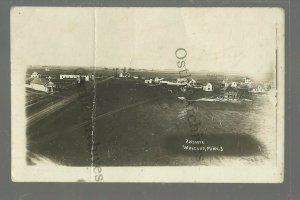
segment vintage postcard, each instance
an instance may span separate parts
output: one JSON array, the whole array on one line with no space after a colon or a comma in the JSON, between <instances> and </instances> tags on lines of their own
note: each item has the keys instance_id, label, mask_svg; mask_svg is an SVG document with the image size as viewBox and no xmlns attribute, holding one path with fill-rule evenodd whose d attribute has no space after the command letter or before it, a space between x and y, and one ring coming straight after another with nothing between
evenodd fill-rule
<instances>
[{"instance_id":1,"label":"vintage postcard","mask_svg":"<svg viewBox=\"0 0 300 200\"><path fill-rule=\"evenodd\" d=\"M203 182L279 183L284 179L284 10L279 8L115 8L45 7L12 7L11 12L11 80L12 180L19 182Z\"/></svg>"}]
</instances>

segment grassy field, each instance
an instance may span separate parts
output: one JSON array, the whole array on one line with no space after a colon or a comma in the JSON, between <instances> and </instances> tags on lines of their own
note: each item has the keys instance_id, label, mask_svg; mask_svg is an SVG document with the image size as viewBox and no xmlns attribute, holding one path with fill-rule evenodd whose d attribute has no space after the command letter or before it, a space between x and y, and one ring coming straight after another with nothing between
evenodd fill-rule
<instances>
[{"instance_id":1,"label":"grassy field","mask_svg":"<svg viewBox=\"0 0 300 200\"><path fill-rule=\"evenodd\" d=\"M195 157L195 153L183 150L182 145L184 145L187 139L191 139L191 135L187 120L179 118L179 113L185 109L185 106L175 97L168 95L161 95L159 99L155 99L151 103L147 103L102 119L96 122L96 141L100 144L98 152L102 161L101 165L105 166L116 165L136 165L140 166L157 165L189 165ZM235 157L263 155L265 148L263 142L258 140L256 128L259 122L254 120L259 116L258 110L255 110L256 105L252 103L240 104L236 104L205 102L198 102L194 104L196 111L196 116L201 123L200 127L201 131L205 135L203 139L208 146L223 146L224 152L213 152L205 153L204 156L228 156ZM148 96L150 91L147 91Z\"/></svg>"},{"instance_id":2,"label":"grassy field","mask_svg":"<svg viewBox=\"0 0 300 200\"><path fill-rule=\"evenodd\" d=\"M179 114L186 108L174 93L170 93L167 88L161 86L151 87L147 86L140 81L130 80L119 80L113 79L101 84L97 84L96 95L95 141L97 145L97 154L100 159L100 166L139 166L170 165L198 165L212 158L220 160L231 158L238 160L244 158L253 158L261 156L268 156L273 144L266 143L264 139L268 139L274 135L271 123L266 123L273 119L274 115L266 115L266 110L272 109L267 97L261 96L257 97L251 102L236 104L216 102L198 102L193 105L196 112L196 117L200 122L200 129L204 136L205 146L222 146L223 152L216 151L203 154L204 160L200 162L196 161L194 152L184 150L182 147L191 136L190 129L186 119ZM27 132L29 152L45 157L64 165L87 166L91 164L89 148L90 138L90 132L86 132L83 126L77 126L86 122L82 115L81 105L78 100L48 118L44 119L34 126L28 128ZM91 95L89 102L93 100Z\"/></svg>"}]
</instances>

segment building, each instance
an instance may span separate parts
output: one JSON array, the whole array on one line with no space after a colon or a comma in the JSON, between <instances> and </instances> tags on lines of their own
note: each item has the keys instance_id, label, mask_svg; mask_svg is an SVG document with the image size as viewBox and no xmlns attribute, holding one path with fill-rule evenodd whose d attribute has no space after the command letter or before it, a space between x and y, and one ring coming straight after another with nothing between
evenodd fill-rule
<instances>
[{"instance_id":1,"label":"building","mask_svg":"<svg viewBox=\"0 0 300 200\"><path fill-rule=\"evenodd\" d=\"M80 75L70 75L64 74L60 74L60 79L76 79L80 77Z\"/></svg>"},{"instance_id":2,"label":"building","mask_svg":"<svg viewBox=\"0 0 300 200\"><path fill-rule=\"evenodd\" d=\"M196 84L196 81L193 79L192 78L189 82L189 84L194 85L192 84Z\"/></svg>"},{"instance_id":3,"label":"building","mask_svg":"<svg viewBox=\"0 0 300 200\"><path fill-rule=\"evenodd\" d=\"M145 83L148 84L152 84L153 79L148 79L150 80L145 80Z\"/></svg>"},{"instance_id":4,"label":"building","mask_svg":"<svg viewBox=\"0 0 300 200\"><path fill-rule=\"evenodd\" d=\"M253 83L250 79L246 78L244 78L244 82L245 84L249 84Z\"/></svg>"},{"instance_id":5,"label":"building","mask_svg":"<svg viewBox=\"0 0 300 200\"><path fill-rule=\"evenodd\" d=\"M36 72L34 72L31 74L31 78L41 78L41 75Z\"/></svg>"},{"instance_id":6,"label":"building","mask_svg":"<svg viewBox=\"0 0 300 200\"><path fill-rule=\"evenodd\" d=\"M228 79L222 81L222 86L226 88L229 86Z\"/></svg>"},{"instance_id":7,"label":"building","mask_svg":"<svg viewBox=\"0 0 300 200\"><path fill-rule=\"evenodd\" d=\"M30 83L29 88L31 88L35 90L46 92L53 92L53 88L55 88L55 84L49 80L45 78L37 78L33 79Z\"/></svg>"},{"instance_id":8,"label":"building","mask_svg":"<svg viewBox=\"0 0 300 200\"><path fill-rule=\"evenodd\" d=\"M126 72L125 76L127 77L125 78L130 78L131 76L132 75L128 72Z\"/></svg>"},{"instance_id":9,"label":"building","mask_svg":"<svg viewBox=\"0 0 300 200\"><path fill-rule=\"evenodd\" d=\"M94 80L94 76L93 74L83 75L66 74L65 74L60 74L60 79L79 79L77 80L81 79L85 79L83 80L86 81Z\"/></svg>"},{"instance_id":10,"label":"building","mask_svg":"<svg viewBox=\"0 0 300 200\"><path fill-rule=\"evenodd\" d=\"M188 81L188 86L191 87L198 87L196 85L196 81L193 79L192 79Z\"/></svg>"},{"instance_id":11,"label":"building","mask_svg":"<svg viewBox=\"0 0 300 200\"><path fill-rule=\"evenodd\" d=\"M258 86L251 89L250 92L253 93L258 93L258 94L262 93L266 93L267 92L266 89L265 89L260 85L258 85Z\"/></svg>"},{"instance_id":12,"label":"building","mask_svg":"<svg viewBox=\"0 0 300 200\"><path fill-rule=\"evenodd\" d=\"M236 83L238 82L231 82L230 86L233 88L236 88L238 84Z\"/></svg>"},{"instance_id":13,"label":"building","mask_svg":"<svg viewBox=\"0 0 300 200\"><path fill-rule=\"evenodd\" d=\"M213 91L213 88L211 83L207 83L203 85L203 90L206 91Z\"/></svg>"},{"instance_id":14,"label":"building","mask_svg":"<svg viewBox=\"0 0 300 200\"><path fill-rule=\"evenodd\" d=\"M118 76L120 78L130 78L131 77L130 73L126 72L120 72Z\"/></svg>"}]
</instances>

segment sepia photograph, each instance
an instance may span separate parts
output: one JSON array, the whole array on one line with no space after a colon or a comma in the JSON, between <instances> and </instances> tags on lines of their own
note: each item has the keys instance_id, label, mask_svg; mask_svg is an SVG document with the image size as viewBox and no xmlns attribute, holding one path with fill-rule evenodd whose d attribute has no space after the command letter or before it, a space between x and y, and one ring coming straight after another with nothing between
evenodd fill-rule
<instances>
[{"instance_id":1,"label":"sepia photograph","mask_svg":"<svg viewBox=\"0 0 300 200\"><path fill-rule=\"evenodd\" d=\"M92 8L45 7L13 7L11 11L11 56L12 180L19 182L208 182L279 183L284 180L284 32L284 11L279 8Z\"/></svg>"}]
</instances>

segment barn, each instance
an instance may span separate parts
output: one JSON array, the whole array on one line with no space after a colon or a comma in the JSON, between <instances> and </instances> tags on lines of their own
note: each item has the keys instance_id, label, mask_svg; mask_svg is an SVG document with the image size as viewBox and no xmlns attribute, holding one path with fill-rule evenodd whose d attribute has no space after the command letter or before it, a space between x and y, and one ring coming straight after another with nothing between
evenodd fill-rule
<instances>
[{"instance_id":1,"label":"barn","mask_svg":"<svg viewBox=\"0 0 300 200\"><path fill-rule=\"evenodd\" d=\"M33 79L30 83L29 87L35 90L46 92L53 92L53 88L55 87L55 84L52 82L45 78L37 78Z\"/></svg>"}]
</instances>

